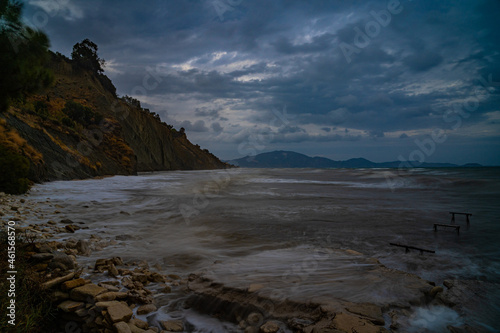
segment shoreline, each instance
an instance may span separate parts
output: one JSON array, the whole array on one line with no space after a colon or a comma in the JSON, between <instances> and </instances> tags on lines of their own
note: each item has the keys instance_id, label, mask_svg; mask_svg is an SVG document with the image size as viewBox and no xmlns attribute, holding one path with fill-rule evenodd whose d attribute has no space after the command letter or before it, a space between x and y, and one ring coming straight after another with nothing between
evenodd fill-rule
<instances>
[{"instance_id":1,"label":"shoreline","mask_svg":"<svg viewBox=\"0 0 500 333\"><path fill-rule=\"evenodd\" d=\"M30 203L28 195L20 196L2 195L0 199L0 207L11 214L2 213L3 226L9 220L16 221L18 234L23 233L25 238L34 240L35 247L30 259L36 272L46 280L44 288L52 291L53 302L57 305L59 318L65 321L62 326L75 325L89 332L176 332L191 331L193 324L169 316L169 312L174 313L178 310L175 306L198 310L204 315L226 320L221 325L228 324L233 329L239 328L241 332L350 332L353 328L358 332L381 332L398 331L406 326L413 306L436 307L451 307L456 306L452 300L447 299L453 287L453 282L445 283L444 289L409 273L399 272L416 280L422 280L424 286L420 298L400 307L380 306L368 303L355 303L334 299L328 304L295 302L284 298L274 298L263 295L263 286L251 285L246 288L234 288L195 274L181 277L174 274L162 274L163 267L150 267L146 261L136 262L123 262L120 257L106 258L105 247L117 244L116 240L93 235L88 239L50 240L57 235L69 236L81 229L88 229L83 222L76 223L68 219L48 220L34 203ZM82 264L90 252L101 253L100 259L91 265ZM478 332L465 324L460 328L450 327L449 332ZM57 217L65 207L55 205L52 218ZM35 218L48 222L41 223L30 221Z\"/></svg>"}]
</instances>

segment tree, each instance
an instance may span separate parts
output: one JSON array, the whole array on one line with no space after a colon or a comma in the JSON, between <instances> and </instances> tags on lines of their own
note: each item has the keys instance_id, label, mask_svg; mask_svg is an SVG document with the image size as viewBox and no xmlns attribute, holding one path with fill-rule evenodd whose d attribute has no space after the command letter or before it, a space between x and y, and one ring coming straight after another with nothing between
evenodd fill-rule
<instances>
[{"instance_id":1,"label":"tree","mask_svg":"<svg viewBox=\"0 0 500 333\"><path fill-rule=\"evenodd\" d=\"M80 66L93 72L99 74L103 74L103 68L105 64L105 60L99 58L97 54L98 46L94 43L88 39L84 39L81 43L77 43L73 46L73 50L71 55L73 60Z\"/></svg>"},{"instance_id":2,"label":"tree","mask_svg":"<svg viewBox=\"0 0 500 333\"><path fill-rule=\"evenodd\" d=\"M0 0L0 112L5 112L13 99L23 97L27 94L34 92L53 83L53 73L46 67L50 59L48 49L50 45L48 37L42 32L31 28L25 25L21 22L22 4L18 2L13 2L9 0Z\"/></svg>"}]
</instances>

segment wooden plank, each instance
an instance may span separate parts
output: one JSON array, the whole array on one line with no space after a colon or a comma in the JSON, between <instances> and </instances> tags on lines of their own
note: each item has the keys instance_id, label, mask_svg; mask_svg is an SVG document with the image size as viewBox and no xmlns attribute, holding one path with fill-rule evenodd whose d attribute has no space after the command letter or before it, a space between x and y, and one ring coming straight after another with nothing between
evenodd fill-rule
<instances>
[{"instance_id":1,"label":"wooden plank","mask_svg":"<svg viewBox=\"0 0 500 333\"><path fill-rule=\"evenodd\" d=\"M394 243L389 243L390 245L395 246L402 247L406 249L406 252L409 252L410 249L417 250L421 252L421 255L423 252L434 253L436 252L432 250L429 250L412 246L400 244Z\"/></svg>"}]
</instances>

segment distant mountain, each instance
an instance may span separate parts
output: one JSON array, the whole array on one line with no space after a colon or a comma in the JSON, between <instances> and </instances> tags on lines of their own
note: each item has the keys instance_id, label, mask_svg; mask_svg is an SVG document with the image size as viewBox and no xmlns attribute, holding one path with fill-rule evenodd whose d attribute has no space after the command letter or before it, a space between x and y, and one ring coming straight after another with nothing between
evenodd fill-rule
<instances>
[{"instance_id":1,"label":"distant mountain","mask_svg":"<svg viewBox=\"0 0 500 333\"><path fill-rule=\"evenodd\" d=\"M396 168L402 166L400 161L376 163L363 158L355 158L344 161L337 161L322 157L310 157L306 155L290 151L274 151L272 152L262 153L255 156L248 156L238 159L227 161L229 163L237 166L251 168ZM462 166L449 163L422 163L414 162L409 164L420 167L445 167L481 167L481 165L474 163L470 163Z\"/></svg>"}]
</instances>

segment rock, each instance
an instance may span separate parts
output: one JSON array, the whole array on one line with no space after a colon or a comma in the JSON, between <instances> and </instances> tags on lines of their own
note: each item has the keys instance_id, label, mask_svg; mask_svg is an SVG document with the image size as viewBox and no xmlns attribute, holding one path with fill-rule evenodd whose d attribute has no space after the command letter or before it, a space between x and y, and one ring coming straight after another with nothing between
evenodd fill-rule
<instances>
[{"instance_id":1,"label":"rock","mask_svg":"<svg viewBox=\"0 0 500 333\"><path fill-rule=\"evenodd\" d=\"M339 313L334 317L333 323L336 329L347 332L368 333L379 333L382 327L374 325L373 323L367 320L345 313Z\"/></svg>"},{"instance_id":2,"label":"rock","mask_svg":"<svg viewBox=\"0 0 500 333\"><path fill-rule=\"evenodd\" d=\"M124 234L126 235L118 235L114 238L117 240L121 240L123 241L136 239L135 238L133 235Z\"/></svg>"},{"instance_id":3,"label":"rock","mask_svg":"<svg viewBox=\"0 0 500 333\"><path fill-rule=\"evenodd\" d=\"M153 302L153 297L150 295L148 295L148 292L144 290L130 290L128 293L128 297L129 301L141 304L148 304Z\"/></svg>"},{"instance_id":4,"label":"rock","mask_svg":"<svg viewBox=\"0 0 500 333\"><path fill-rule=\"evenodd\" d=\"M116 292L107 292L100 294L95 297L97 298L95 298L97 302L110 301L112 301L116 299Z\"/></svg>"},{"instance_id":5,"label":"rock","mask_svg":"<svg viewBox=\"0 0 500 333\"><path fill-rule=\"evenodd\" d=\"M39 253L52 253L52 249L49 245L45 244L43 244L37 243L35 246L35 250Z\"/></svg>"},{"instance_id":6,"label":"rock","mask_svg":"<svg viewBox=\"0 0 500 333\"><path fill-rule=\"evenodd\" d=\"M64 276L56 278L52 280L46 282L42 284L42 289L49 289L66 281L70 280L74 278L75 274L76 273L72 272Z\"/></svg>"},{"instance_id":7,"label":"rock","mask_svg":"<svg viewBox=\"0 0 500 333\"><path fill-rule=\"evenodd\" d=\"M126 324L129 326L129 327L132 333L143 333L144 331L143 329L139 328L133 324L129 322L129 323Z\"/></svg>"},{"instance_id":8,"label":"rock","mask_svg":"<svg viewBox=\"0 0 500 333\"><path fill-rule=\"evenodd\" d=\"M108 267L108 274L113 277L118 277L119 275L119 273L117 269L113 263L110 263Z\"/></svg>"},{"instance_id":9,"label":"rock","mask_svg":"<svg viewBox=\"0 0 500 333\"><path fill-rule=\"evenodd\" d=\"M95 264L94 269L98 270L97 269L98 267L103 266L107 266L108 264L108 260L106 259L97 259Z\"/></svg>"},{"instance_id":10,"label":"rock","mask_svg":"<svg viewBox=\"0 0 500 333\"><path fill-rule=\"evenodd\" d=\"M431 297L435 297L438 293L443 292L444 289L440 286L436 286L434 287L430 290L429 294Z\"/></svg>"},{"instance_id":11,"label":"rock","mask_svg":"<svg viewBox=\"0 0 500 333\"><path fill-rule=\"evenodd\" d=\"M50 260L54 258L54 255L50 253L38 253L31 256L31 259L37 262L41 262Z\"/></svg>"},{"instance_id":12,"label":"rock","mask_svg":"<svg viewBox=\"0 0 500 333\"><path fill-rule=\"evenodd\" d=\"M114 257L113 256L112 261L115 264L113 265L119 266L124 265L124 264L121 258L119 257Z\"/></svg>"},{"instance_id":13,"label":"rock","mask_svg":"<svg viewBox=\"0 0 500 333\"><path fill-rule=\"evenodd\" d=\"M250 284L249 289L248 287L248 292L252 292L251 293L259 290L265 287L263 286L265 285L259 284Z\"/></svg>"},{"instance_id":14,"label":"rock","mask_svg":"<svg viewBox=\"0 0 500 333\"><path fill-rule=\"evenodd\" d=\"M62 270L66 270L73 269L75 266L73 259L67 255L63 253L58 252L54 254L54 258L52 260L49 264L49 268L61 268Z\"/></svg>"},{"instance_id":15,"label":"rock","mask_svg":"<svg viewBox=\"0 0 500 333\"><path fill-rule=\"evenodd\" d=\"M116 333L132 333L132 332L126 322L120 321L122 322L118 322L113 325L114 329L115 329Z\"/></svg>"},{"instance_id":16,"label":"rock","mask_svg":"<svg viewBox=\"0 0 500 333\"><path fill-rule=\"evenodd\" d=\"M117 301L101 301L103 302L98 302L94 305L98 308L106 309L110 307L111 306L122 304L121 302Z\"/></svg>"},{"instance_id":17,"label":"rock","mask_svg":"<svg viewBox=\"0 0 500 333\"><path fill-rule=\"evenodd\" d=\"M346 307L346 310L354 314L360 315L368 318L372 322L377 325L385 325L385 323L382 312L382 309L374 304L368 303L352 303Z\"/></svg>"},{"instance_id":18,"label":"rock","mask_svg":"<svg viewBox=\"0 0 500 333\"><path fill-rule=\"evenodd\" d=\"M170 274L169 273L168 278L175 280L180 280L181 278L181 277L175 274Z\"/></svg>"},{"instance_id":19,"label":"rock","mask_svg":"<svg viewBox=\"0 0 500 333\"><path fill-rule=\"evenodd\" d=\"M76 245L76 249L80 255L88 256L90 253L89 242L86 240L79 240Z\"/></svg>"},{"instance_id":20,"label":"rock","mask_svg":"<svg viewBox=\"0 0 500 333\"><path fill-rule=\"evenodd\" d=\"M65 224L73 224L74 222L72 220L68 219L63 219L59 222Z\"/></svg>"},{"instance_id":21,"label":"rock","mask_svg":"<svg viewBox=\"0 0 500 333\"><path fill-rule=\"evenodd\" d=\"M132 324L139 328L143 329L147 329L148 327L148 323L142 320L135 318L133 319L131 319L130 322Z\"/></svg>"},{"instance_id":22,"label":"rock","mask_svg":"<svg viewBox=\"0 0 500 333\"><path fill-rule=\"evenodd\" d=\"M56 290L49 297L51 301L55 303L63 301L69 299L69 293L61 292L63 291Z\"/></svg>"},{"instance_id":23,"label":"rock","mask_svg":"<svg viewBox=\"0 0 500 333\"><path fill-rule=\"evenodd\" d=\"M78 287L82 286L86 284L86 280L82 278L78 278L73 280L67 281L61 284L61 288L63 291L67 291L75 288Z\"/></svg>"},{"instance_id":24,"label":"rock","mask_svg":"<svg viewBox=\"0 0 500 333\"><path fill-rule=\"evenodd\" d=\"M83 308L85 304L84 303L70 300L68 300L63 302L58 305L58 308L65 312L69 313L70 312L74 312L79 309Z\"/></svg>"},{"instance_id":25,"label":"rock","mask_svg":"<svg viewBox=\"0 0 500 333\"><path fill-rule=\"evenodd\" d=\"M137 281L142 283L143 284L149 283L148 278L145 274L133 273L131 278L133 282Z\"/></svg>"},{"instance_id":26,"label":"rock","mask_svg":"<svg viewBox=\"0 0 500 333\"><path fill-rule=\"evenodd\" d=\"M184 330L184 326L182 321L180 320L169 320L167 321L161 321L162 326L163 326L166 331L175 332L181 332Z\"/></svg>"},{"instance_id":27,"label":"rock","mask_svg":"<svg viewBox=\"0 0 500 333\"><path fill-rule=\"evenodd\" d=\"M88 301L89 299L93 299L98 295L107 291L107 289L103 288L91 283L92 284L87 284L83 286L81 286L71 290L70 295L71 299L81 301Z\"/></svg>"},{"instance_id":28,"label":"rock","mask_svg":"<svg viewBox=\"0 0 500 333\"><path fill-rule=\"evenodd\" d=\"M157 307L153 304L147 304L140 306L137 310L137 314L140 315L148 314L149 313L157 310Z\"/></svg>"},{"instance_id":29,"label":"rock","mask_svg":"<svg viewBox=\"0 0 500 333\"><path fill-rule=\"evenodd\" d=\"M278 324L272 321L268 321L260 327L260 332L263 333L274 333L278 332L280 328Z\"/></svg>"},{"instance_id":30,"label":"rock","mask_svg":"<svg viewBox=\"0 0 500 333\"><path fill-rule=\"evenodd\" d=\"M452 288L454 284L453 281L448 280L444 280L443 283L443 285L447 287L449 289L451 289Z\"/></svg>"},{"instance_id":31,"label":"rock","mask_svg":"<svg viewBox=\"0 0 500 333\"><path fill-rule=\"evenodd\" d=\"M119 290L119 288L118 287L103 283L99 283L100 286L107 289L108 291L113 292L118 292Z\"/></svg>"},{"instance_id":32,"label":"rock","mask_svg":"<svg viewBox=\"0 0 500 333\"><path fill-rule=\"evenodd\" d=\"M113 323L116 323L122 321L127 321L131 319L133 314L132 310L127 306L123 304L119 304L113 305L107 308L108 315L110 319Z\"/></svg>"},{"instance_id":33,"label":"rock","mask_svg":"<svg viewBox=\"0 0 500 333\"><path fill-rule=\"evenodd\" d=\"M73 233L77 230L74 225L66 225L65 228L68 232Z\"/></svg>"},{"instance_id":34,"label":"rock","mask_svg":"<svg viewBox=\"0 0 500 333\"><path fill-rule=\"evenodd\" d=\"M172 289L170 286L166 285L159 291L165 293L169 293L173 290Z\"/></svg>"}]
</instances>

